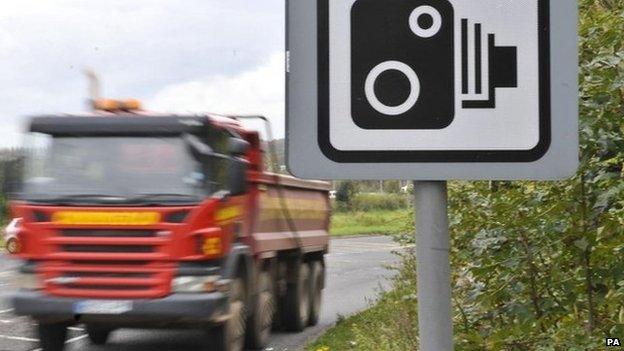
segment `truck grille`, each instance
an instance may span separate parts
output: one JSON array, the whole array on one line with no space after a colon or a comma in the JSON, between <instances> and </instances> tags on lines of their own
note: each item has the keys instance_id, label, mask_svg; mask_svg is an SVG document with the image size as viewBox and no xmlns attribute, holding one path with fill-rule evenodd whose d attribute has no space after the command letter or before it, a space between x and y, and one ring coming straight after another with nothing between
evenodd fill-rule
<instances>
[{"instance_id":1,"label":"truck grille","mask_svg":"<svg viewBox=\"0 0 624 351\"><path fill-rule=\"evenodd\" d=\"M112 245L101 245L97 246L83 245L62 245L61 247L63 252L78 252L101 253L143 253L154 252L154 248L149 246L134 246Z\"/></svg>"},{"instance_id":2,"label":"truck grille","mask_svg":"<svg viewBox=\"0 0 624 351\"><path fill-rule=\"evenodd\" d=\"M166 260L169 256L170 238L157 236L155 230L100 230L64 229L59 231L59 235L46 239L47 243L53 248L47 256L42 268L46 289L51 295L70 297L114 299L125 298L135 299L164 297L170 293L170 284L174 270L174 265Z\"/></svg>"},{"instance_id":3,"label":"truck grille","mask_svg":"<svg viewBox=\"0 0 624 351\"><path fill-rule=\"evenodd\" d=\"M156 237L156 231L152 230L97 230L87 229L89 230L81 229L67 229L61 231L61 235L65 237Z\"/></svg>"}]
</instances>

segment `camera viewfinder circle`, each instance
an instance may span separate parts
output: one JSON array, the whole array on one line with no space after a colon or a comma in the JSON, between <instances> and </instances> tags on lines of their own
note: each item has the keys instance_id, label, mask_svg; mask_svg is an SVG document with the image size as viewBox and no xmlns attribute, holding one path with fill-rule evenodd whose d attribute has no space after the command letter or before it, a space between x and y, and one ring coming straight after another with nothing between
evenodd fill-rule
<instances>
[{"instance_id":1,"label":"camera viewfinder circle","mask_svg":"<svg viewBox=\"0 0 624 351\"><path fill-rule=\"evenodd\" d=\"M430 38L436 35L440 30L442 26L442 17L439 11L433 7L428 5L424 5L418 7L411 12L409 19L409 26L413 33L422 38ZM420 23L421 23L420 18L425 15L431 18L433 22L429 27L423 28Z\"/></svg>"}]
</instances>

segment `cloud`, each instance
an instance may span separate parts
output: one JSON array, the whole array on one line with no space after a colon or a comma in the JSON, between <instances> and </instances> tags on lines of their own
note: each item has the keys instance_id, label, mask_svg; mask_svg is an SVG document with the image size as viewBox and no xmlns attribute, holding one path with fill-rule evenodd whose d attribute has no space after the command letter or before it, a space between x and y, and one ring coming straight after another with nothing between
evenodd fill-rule
<instances>
[{"instance_id":1,"label":"cloud","mask_svg":"<svg viewBox=\"0 0 624 351\"><path fill-rule=\"evenodd\" d=\"M270 118L272 123L274 136L282 138L284 134L285 112L285 88L284 53L280 51L272 54L268 60L256 68L239 73L228 75L217 74L194 80L168 86L157 92L147 105L150 108L160 111L176 113L195 113L210 112L224 114L261 114Z\"/></svg>"},{"instance_id":2,"label":"cloud","mask_svg":"<svg viewBox=\"0 0 624 351\"><path fill-rule=\"evenodd\" d=\"M84 67L90 67L97 71L102 79L105 95L114 98L135 97L147 101L165 88L207 77L221 75L228 77L251 71L266 63L273 53L284 49L284 0L187 0L182 3L168 0L116 0L104 1L54 0L26 0L16 1L0 0L2 7L0 14L0 74L2 85L0 92L0 147L20 142L13 135L24 127L24 116L42 113L76 113L84 110L86 94L86 82L81 72Z\"/></svg>"}]
</instances>

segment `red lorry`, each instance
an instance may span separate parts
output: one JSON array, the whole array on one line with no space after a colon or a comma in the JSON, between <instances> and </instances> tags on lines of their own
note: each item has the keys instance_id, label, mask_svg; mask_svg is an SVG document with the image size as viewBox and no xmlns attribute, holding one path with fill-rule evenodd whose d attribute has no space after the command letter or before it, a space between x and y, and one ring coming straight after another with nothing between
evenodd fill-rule
<instances>
[{"instance_id":1,"label":"red lorry","mask_svg":"<svg viewBox=\"0 0 624 351\"><path fill-rule=\"evenodd\" d=\"M91 343L104 344L116 328L190 328L206 330L206 350L241 350L245 347L257 349L264 347L273 328L299 331L318 322L325 273L324 256L328 249L328 230L330 210L327 182L306 181L265 171L263 164L265 154L258 132L244 128L239 118L208 115L187 116L150 114L108 101L100 104L101 111L87 115L39 116L30 121L23 182L6 185L14 194L11 204L12 217L21 218L16 236L18 242L14 255L22 261L18 271L19 291L10 299L17 314L30 316L37 321L40 343L44 351L62 351L69 325L84 324Z\"/></svg>"}]
</instances>

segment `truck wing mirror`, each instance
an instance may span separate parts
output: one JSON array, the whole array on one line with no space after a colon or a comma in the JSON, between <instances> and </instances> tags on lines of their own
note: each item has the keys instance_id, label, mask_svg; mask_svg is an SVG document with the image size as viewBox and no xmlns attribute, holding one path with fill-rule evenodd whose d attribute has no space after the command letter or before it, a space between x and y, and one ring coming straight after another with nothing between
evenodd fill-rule
<instances>
[{"instance_id":1,"label":"truck wing mirror","mask_svg":"<svg viewBox=\"0 0 624 351\"><path fill-rule=\"evenodd\" d=\"M246 174L248 166L248 162L244 160L239 158L234 157L229 160L228 164L229 169L228 176L228 188L230 195L235 196L245 194L247 191L247 176Z\"/></svg>"},{"instance_id":2,"label":"truck wing mirror","mask_svg":"<svg viewBox=\"0 0 624 351\"><path fill-rule=\"evenodd\" d=\"M233 137L229 139L229 153L236 156L241 156L245 154L249 148L249 143L242 139Z\"/></svg>"},{"instance_id":3,"label":"truck wing mirror","mask_svg":"<svg viewBox=\"0 0 624 351\"><path fill-rule=\"evenodd\" d=\"M197 136L189 134L184 135L184 139L190 151L194 158L198 160L203 160L213 155L213 151L211 147L201 141Z\"/></svg>"}]
</instances>

